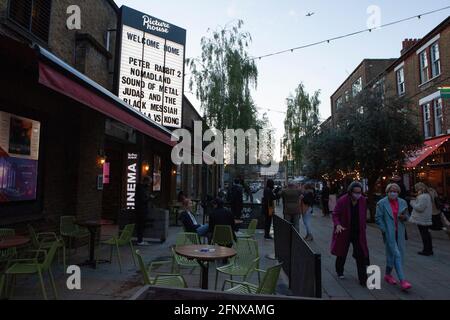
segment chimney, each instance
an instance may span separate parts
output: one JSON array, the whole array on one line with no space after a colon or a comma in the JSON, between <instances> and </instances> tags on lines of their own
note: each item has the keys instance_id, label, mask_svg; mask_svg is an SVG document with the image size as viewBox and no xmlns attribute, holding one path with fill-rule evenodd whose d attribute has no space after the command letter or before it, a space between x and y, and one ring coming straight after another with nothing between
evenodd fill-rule
<instances>
[{"instance_id":1,"label":"chimney","mask_svg":"<svg viewBox=\"0 0 450 320\"><path fill-rule=\"evenodd\" d=\"M420 41L420 39L406 39L402 42L402 46L401 55L402 55L406 52L412 47Z\"/></svg>"}]
</instances>

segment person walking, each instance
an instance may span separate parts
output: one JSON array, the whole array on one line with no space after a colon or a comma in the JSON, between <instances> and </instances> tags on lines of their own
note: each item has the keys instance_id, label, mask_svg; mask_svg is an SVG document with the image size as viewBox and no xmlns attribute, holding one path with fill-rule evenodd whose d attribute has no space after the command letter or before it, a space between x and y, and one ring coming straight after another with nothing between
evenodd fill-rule
<instances>
[{"instance_id":1,"label":"person walking","mask_svg":"<svg viewBox=\"0 0 450 320\"><path fill-rule=\"evenodd\" d=\"M299 227L301 210L300 206L301 200L301 190L299 190L293 182L289 182L287 188L281 191L281 196L283 203L283 209L284 219L288 221L293 224L297 231L300 231Z\"/></svg>"},{"instance_id":2,"label":"person walking","mask_svg":"<svg viewBox=\"0 0 450 320\"><path fill-rule=\"evenodd\" d=\"M401 289L405 291L411 289L411 284L405 280L404 271L403 267L406 241L405 224L409 217L408 206L405 200L399 197L401 193L401 187L395 183L391 183L386 188L386 194L388 195L377 203L376 212L376 222L382 233L385 245L386 259L386 272L384 278L386 282L392 285L396 285L398 281L391 275L394 267L400 282Z\"/></svg>"},{"instance_id":3,"label":"person walking","mask_svg":"<svg viewBox=\"0 0 450 320\"><path fill-rule=\"evenodd\" d=\"M301 214L303 223L305 227L307 233L304 240L309 241L313 241L313 237L311 224L311 220L313 215L314 195L314 187L310 184L306 184L304 187L304 191L301 197Z\"/></svg>"},{"instance_id":4,"label":"person walking","mask_svg":"<svg viewBox=\"0 0 450 320\"><path fill-rule=\"evenodd\" d=\"M275 208L274 205L274 201L279 198L278 194L274 193L275 184L273 179L269 179L264 190L262 201L262 212L265 218L265 240L274 240L270 234L272 223L273 216Z\"/></svg>"},{"instance_id":5,"label":"person walking","mask_svg":"<svg viewBox=\"0 0 450 320\"><path fill-rule=\"evenodd\" d=\"M231 211L235 219L237 219L241 218L243 207L243 187L240 183L240 179L235 179L230 191L228 198L228 200L230 204Z\"/></svg>"},{"instance_id":6,"label":"person walking","mask_svg":"<svg viewBox=\"0 0 450 320\"><path fill-rule=\"evenodd\" d=\"M323 182L323 186L321 194L322 212L324 217L325 217L329 216L330 212L329 206L330 194L330 189L328 185L329 183L325 181Z\"/></svg>"},{"instance_id":7,"label":"person walking","mask_svg":"<svg viewBox=\"0 0 450 320\"><path fill-rule=\"evenodd\" d=\"M150 202L155 197L151 194L150 190L152 182L152 177L146 176L142 178L142 182L136 186L136 208L135 206L136 222L137 245L142 246L148 245L143 239L145 230L146 222L147 215L149 214Z\"/></svg>"},{"instance_id":8,"label":"person walking","mask_svg":"<svg viewBox=\"0 0 450 320\"><path fill-rule=\"evenodd\" d=\"M337 202L337 197L338 189L335 183L331 183L330 186L330 192L328 204L329 212L331 213L333 212Z\"/></svg>"},{"instance_id":9,"label":"person walking","mask_svg":"<svg viewBox=\"0 0 450 320\"><path fill-rule=\"evenodd\" d=\"M186 198L183 202L183 210L180 215L180 219L184 227L185 231L186 232L197 233L200 237L205 236L206 236L209 230L209 226L208 224L202 225L199 224L196 219L193 213L192 212L192 203L191 199Z\"/></svg>"},{"instance_id":10,"label":"person walking","mask_svg":"<svg viewBox=\"0 0 450 320\"><path fill-rule=\"evenodd\" d=\"M439 195L435 189L431 187L429 187L429 193L431 197L432 203L432 225L430 229L434 231L442 231L444 226L443 225L441 218L441 212L442 204Z\"/></svg>"},{"instance_id":11,"label":"person walking","mask_svg":"<svg viewBox=\"0 0 450 320\"><path fill-rule=\"evenodd\" d=\"M356 261L360 286L366 286L367 280L367 267L369 264L369 252L367 244L366 230L367 208L367 199L363 196L361 183L355 181L351 183L346 194L340 197L332 214L334 226L331 248L331 253L337 257L335 266L337 274L340 279L344 279L344 268L350 244L352 244L353 250L353 256Z\"/></svg>"},{"instance_id":12,"label":"person walking","mask_svg":"<svg viewBox=\"0 0 450 320\"><path fill-rule=\"evenodd\" d=\"M431 234L429 230L430 226L432 226L432 199L429 193L428 188L424 183L419 182L414 186L415 190L418 194L416 200L411 200L410 204L413 209L411 215L410 222L417 225L422 239L423 245L423 250L417 253L420 255L426 256L430 256L434 255L433 250Z\"/></svg>"}]
</instances>

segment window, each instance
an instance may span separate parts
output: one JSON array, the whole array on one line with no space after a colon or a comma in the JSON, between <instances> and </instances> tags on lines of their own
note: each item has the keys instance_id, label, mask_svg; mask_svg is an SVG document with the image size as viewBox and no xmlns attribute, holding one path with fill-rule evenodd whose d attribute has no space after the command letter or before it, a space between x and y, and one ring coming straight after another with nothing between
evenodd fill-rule
<instances>
[{"instance_id":1,"label":"window","mask_svg":"<svg viewBox=\"0 0 450 320\"><path fill-rule=\"evenodd\" d=\"M405 94L405 81L404 68L402 68L398 70L396 74L397 74L397 86L398 94L401 95Z\"/></svg>"},{"instance_id":2,"label":"window","mask_svg":"<svg viewBox=\"0 0 450 320\"><path fill-rule=\"evenodd\" d=\"M345 93L345 102L349 102L350 98L350 95L348 90L346 90Z\"/></svg>"},{"instance_id":3,"label":"window","mask_svg":"<svg viewBox=\"0 0 450 320\"><path fill-rule=\"evenodd\" d=\"M420 64L420 70L421 82L422 84L428 81L429 79L429 68L427 52L426 50L419 54Z\"/></svg>"},{"instance_id":4,"label":"window","mask_svg":"<svg viewBox=\"0 0 450 320\"><path fill-rule=\"evenodd\" d=\"M436 43L431 46L431 52L432 78L439 76L441 72L440 60L439 43L436 42Z\"/></svg>"},{"instance_id":5,"label":"window","mask_svg":"<svg viewBox=\"0 0 450 320\"><path fill-rule=\"evenodd\" d=\"M336 110L338 110L342 107L343 103L343 99L341 95L338 99L337 97L336 104Z\"/></svg>"},{"instance_id":6,"label":"window","mask_svg":"<svg viewBox=\"0 0 450 320\"><path fill-rule=\"evenodd\" d=\"M443 134L443 114L442 99L438 99L434 101L434 106L435 126L435 132L436 136Z\"/></svg>"},{"instance_id":7,"label":"window","mask_svg":"<svg viewBox=\"0 0 450 320\"><path fill-rule=\"evenodd\" d=\"M51 10L51 0L10 0L9 5L9 18L38 38L46 42L48 41L49 30Z\"/></svg>"},{"instance_id":8,"label":"window","mask_svg":"<svg viewBox=\"0 0 450 320\"><path fill-rule=\"evenodd\" d=\"M426 103L428 104L423 105L423 110L424 128L424 134L425 138L427 138L431 137L431 112L430 103Z\"/></svg>"},{"instance_id":9,"label":"window","mask_svg":"<svg viewBox=\"0 0 450 320\"><path fill-rule=\"evenodd\" d=\"M362 79L361 77L353 83L352 88L352 95L355 96L361 92L362 90Z\"/></svg>"}]
</instances>

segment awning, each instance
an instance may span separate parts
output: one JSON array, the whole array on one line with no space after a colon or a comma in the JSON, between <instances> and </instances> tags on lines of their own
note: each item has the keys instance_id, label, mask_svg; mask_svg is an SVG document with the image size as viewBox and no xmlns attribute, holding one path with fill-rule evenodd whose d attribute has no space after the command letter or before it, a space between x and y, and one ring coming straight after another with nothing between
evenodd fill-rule
<instances>
[{"instance_id":1,"label":"awning","mask_svg":"<svg viewBox=\"0 0 450 320\"><path fill-rule=\"evenodd\" d=\"M41 47L36 47L42 59L39 60L39 75L38 82L43 85L95 110L105 115L131 127L161 142L170 146L177 144L171 140L172 132L158 124L137 111L110 92L73 68L69 66L52 54Z\"/></svg>"},{"instance_id":2,"label":"awning","mask_svg":"<svg viewBox=\"0 0 450 320\"><path fill-rule=\"evenodd\" d=\"M409 158L405 166L407 169L411 169L416 167L429 156L446 142L450 139L450 135L445 135L447 136L443 136L425 141L425 146L420 150L416 152L414 156Z\"/></svg>"}]
</instances>

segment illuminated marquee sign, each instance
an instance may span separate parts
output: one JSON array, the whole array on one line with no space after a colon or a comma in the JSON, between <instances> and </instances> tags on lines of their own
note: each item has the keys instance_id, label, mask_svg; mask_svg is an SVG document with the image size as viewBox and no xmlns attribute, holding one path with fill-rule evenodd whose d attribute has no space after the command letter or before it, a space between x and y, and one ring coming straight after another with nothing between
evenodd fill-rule
<instances>
[{"instance_id":1,"label":"illuminated marquee sign","mask_svg":"<svg viewBox=\"0 0 450 320\"><path fill-rule=\"evenodd\" d=\"M127 177L126 186L126 206L127 210L135 210L136 204L136 190L138 178L138 154L132 153L128 153Z\"/></svg>"},{"instance_id":2,"label":"illuminated marquee sign","mask_svg":"<svg viewBox=\"0 0 450 320\"><path fill-rule=\"evenodd\" d=\"M122 6L122 28L119 36L120 64L119 76L117 80L118 96L127 103L157 123L167 127L182 128L182 101L184 86L184 69L186 30L130 8Z\"/></svg>"}]
</instances>

